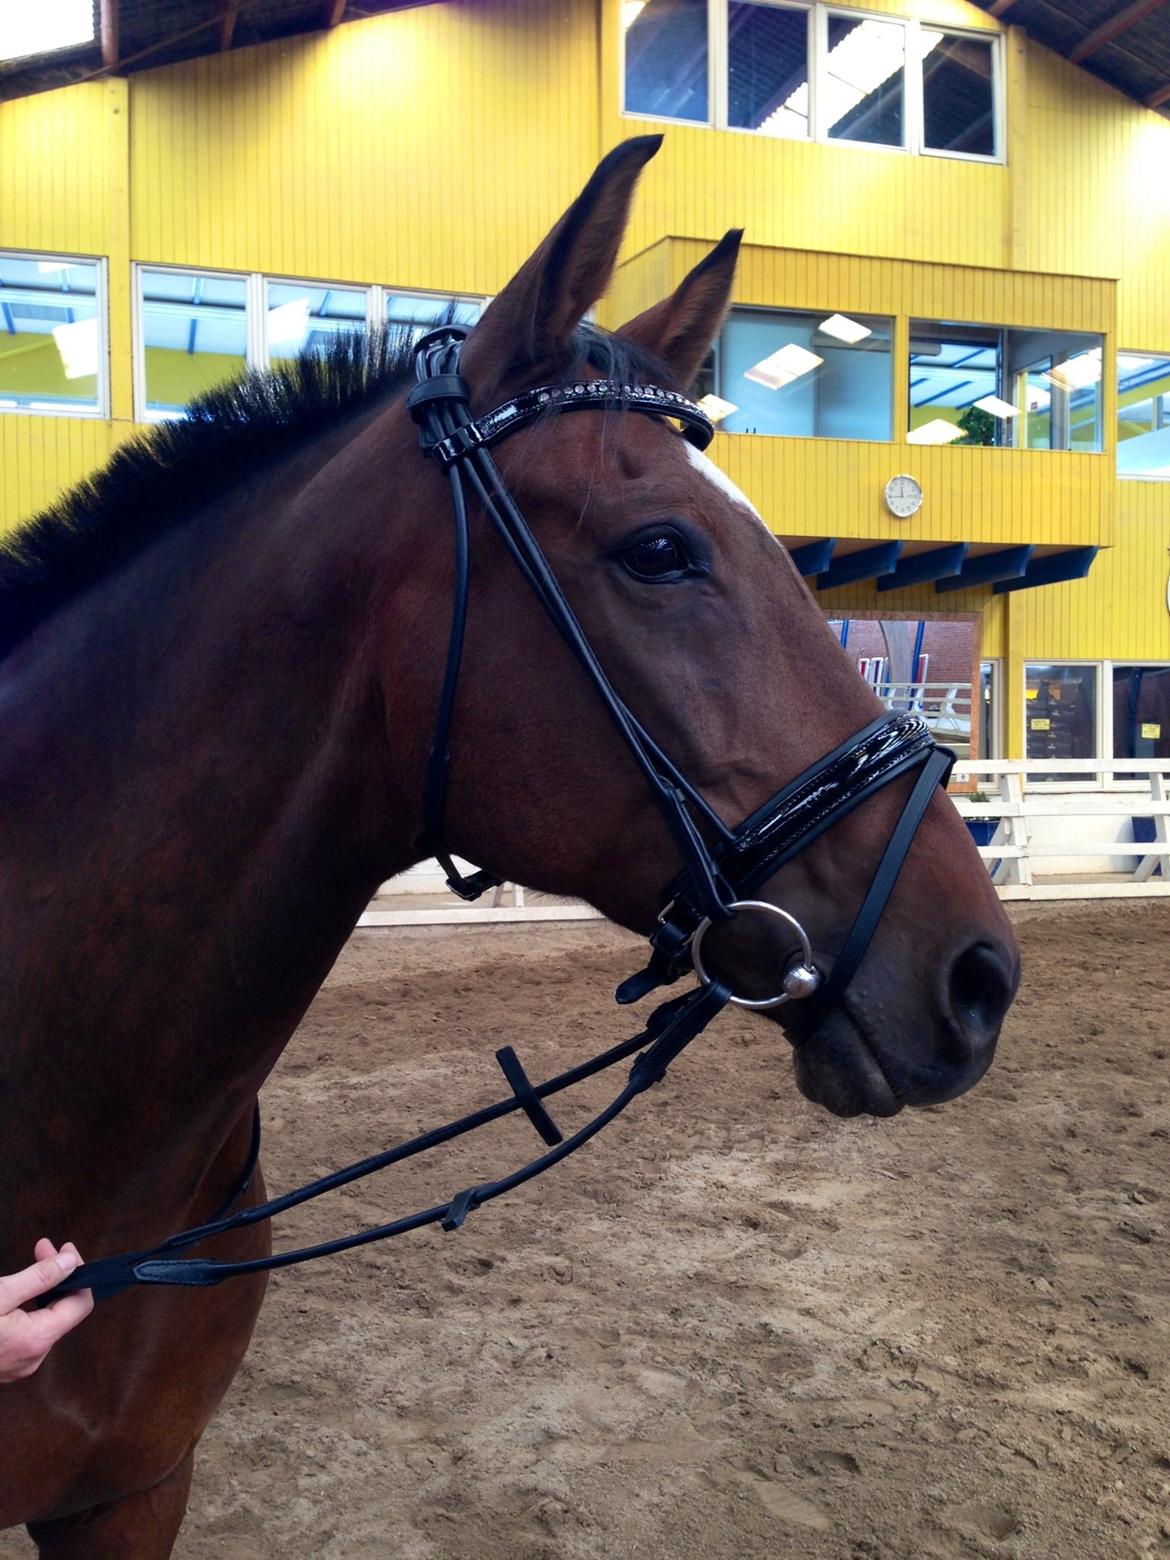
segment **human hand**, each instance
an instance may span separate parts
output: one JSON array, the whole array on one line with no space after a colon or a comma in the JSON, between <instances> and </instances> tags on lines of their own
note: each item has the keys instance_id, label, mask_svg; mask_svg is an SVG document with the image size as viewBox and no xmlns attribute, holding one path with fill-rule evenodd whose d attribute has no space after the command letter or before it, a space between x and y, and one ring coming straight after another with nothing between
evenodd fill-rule
<instances>
[{"instance_id":1,"label":"human hand","mask_svg":"<svg viewBox=\"0 0 1170 1560\"><path fill-rule=\"evenodd\" d=\"M22 1308L26 1303L51 1290L62 1278L80 1265L81 1259L75 1246L68 1241L58 1250L47 1238L36 1242L33 1265L17 1273L0 1277L0 1383L16 1381L32 1375L58 1340L87 1317L93 1308L92 1292L88 1289L67 1295L39 1310L29 1311Z\"/></svg>"}]
</instances>

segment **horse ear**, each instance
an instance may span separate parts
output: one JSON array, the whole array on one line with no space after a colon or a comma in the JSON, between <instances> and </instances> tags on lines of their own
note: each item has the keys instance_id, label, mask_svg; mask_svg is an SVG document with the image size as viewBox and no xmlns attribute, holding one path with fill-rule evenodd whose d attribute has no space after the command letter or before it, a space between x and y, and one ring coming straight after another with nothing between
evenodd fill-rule
<instances>
[{"instance_id":1,"label":"horse ear","mask_svg":"<svg viewBox=\"0 0 1170 1560\"><path fill-rule=\"evenodd\" d=\"M662 135L648 135L625 140L603 159L580 194L531 257L491 303L467 341L462 355L463 371L472 382L502 378L507 371L563 355L573 332L589 309L604 292L612 275L639 173L661 147Z\"/></svg>"},{"instance_id":2,"label":"horse ear","mask_svg":"<svg viewBox=\"0 0 1170 1560\"><path fill-rule=\"evenodd\" d=\"M721 325L729 304L743 229L734 229L725 234L716 247L688 273L674 293L621 328L619 334L646 348L673 369L681 384L691 385Z\"/></svg>"}]
</instances>

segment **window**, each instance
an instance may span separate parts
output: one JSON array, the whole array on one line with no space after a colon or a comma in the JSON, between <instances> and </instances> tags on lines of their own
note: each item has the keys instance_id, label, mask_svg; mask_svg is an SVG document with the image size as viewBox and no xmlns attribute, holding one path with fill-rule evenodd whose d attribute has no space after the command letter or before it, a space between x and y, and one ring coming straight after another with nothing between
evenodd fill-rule
<instances>
[{"instance_id":1,"label":"window","mask_svg":"<svg viewBox=\"0 0 1170 1560\"><path fill-rule=\"evenodd\" d=\"M0 42L0 60L7 61L79 47L92 43L95 36L95 8L93 0L55 0L52 5L6 6L3 19L4 24Z\"/></svg>"},{"instance_id":2,"label":"window","mask_svg":"<svg viewBox=\"0 0 1170 1560\"><path fill-rule=\"evenodd\" d=\"M452 309L459 323L473 323L482 309L481 299L389 292L380 286L348 285L140 265L137 269L139 333L137 417L150 421L181 415L196 395L242 374L248 367L264 368L305 351L320 352L341 332L363 332L371 321L410 325L421 333Z\"/></svg>"},{"instance_id":3,"label":"window","mask_svg":"<svg viewBox=\"0 0 1170 1560\"><path fill-rule=\"evenodd\" d=\"M716 356L716 394L732 408L721 421L721 428L733 432L866 440L891 439L891 319L825 311L806 313L772 310L733 309L724 327Z\"/></svg>"},{"instance_id":4,"label":"window","mask_svg":"<svg viewBox=\"0 0 1170 1560\"><path fill-rule=\"evenodd\" d=\"M90 416L103 415L105 406L106 322L104 261L93 259L0 253L0 413L13 411Z\"/></svg>"},{"instance_id":5,"label":"window","mask_svg":"<svg viewBox=\"0 0 1170 1560\"><path fill-rule=\"evenodd\" d=\"M450 310L453 324L472 325L479 317L483 306L481 300L412 293L387 292L385 298L385 319L391 327L408 327L419 336L443 321Z\"/></svg>"},{"instance_id":6,"label":"window","mask_svg":"<svg viewBox=\"0 0 1170 1560\"><path fill-rule=\"evenodd\" d=\"M239 376L247 365L247 278L216 273L141 268L139 272L142 358L140 415L151 421L178 415L193 398L215 385Z\"/></svg>"},{"instance_id":7,"label":"window","mask_svg":"<svg viewBox=\"0 0 1170 1560\"><path fill-rule=\"evenodd\" d=\"M624 56L624 111L776 137L881 146L929 154L995 160L1001 156L1000 42L997 33L947 31L907 18L873 15L807 0L619 0Z\"/></svg>"},{"instance_id":8,"label":"window","mask_svg":"<svg viewBox=\"0 0 1170 1560\"><path fill-rule=\"evenodd\" d=\"M1101 392L1103 341L1099 335L911 320L910 328L909 419L907 438L910 443L943 443L1099 452L1102 447Z\"/></svg>"},{"instance_id":9,"label":"window","mask_svg":"<svg viewBox=\"0 0 1170 1560\"><path fill-rule=\"evenodd\" d=\"M827 26L827 56L818 86L823 129L830 139L898 147L904 145L905 57L905 25L900 22L829 14Z\"/></svg>"},{"instance_id":10,"label":"window","mask_svg":"<svg viewBox=\"0 0 1170 1560\"><path fill-rule=\"evenodd\" d=\"M1120 475L1170 479L1170 357L1118 352L1118 471Z\"/></svg>"},{"instance_id":11,"label":"window","mask_svg":"<svg viewBox=\"0 0 1170 1560\"><path fill-rule=\"evenodd\" d=\"M1025 694L1026 757L1030 759L1091 759L1097 757L1097 666L1089 664L1048 664L1030 663L1025 666ZM1064 778L1090 778L1086 776L1060 777L1045 775L1043 779Z\"/></svg>"},{"instance_id":12,"label":"window","mask_svg":"<svg viewBox=\"0 0 1170 1560\"><path fill-rule=\"evenodd\" d=\"M365 330L367 314L367 288L268 281L266 285L265 335L269 362L298 356L302 351L322 352L338 334Z\"/></svg>"},{"instance_id":13,"label":"window","mask_svg":"<svg viewBox=\"0 0 1170 1560\"><path fill-rule=\"evenodd\" d=\"M1170 758L1170 665L1127 665L1113 664L1112 669L1112 717L1113 735L1112 750L1114 758L1139 758L1162 759Z\"/></svg>"},{"instance_id":14,"label":"window","mask_svg":"<svg viewBox=\"0 0 1170 1560\"><path fill-rule=\"evenodd\" d=\"M621 0L621 14L625 45L626 106L627 112L706 123L708 115L708 0Z\"/></svg>"},{"instance_id":15,"label":"window","mask_svg":"<svg viewBox=\"0 0 1170 1560\"><path fill-rule=\"evenodd\" d=\"M995 48L994 39L947 33L925 27L921 29L921 69L923 112L923 150L990 158L996 157Z\"/></svg>"},{"instance_id":16,"label":"window","mask_svg":"<svg viewBox=\"0 0 1170 1560\"><path fill-rule=\"evenodd\" d=\"M767 0L729 0L727 14L728 56L728 126L751 130L774 136L803 138L809 135L809 12L776 5Z\"/></svg>"}]
</instances>

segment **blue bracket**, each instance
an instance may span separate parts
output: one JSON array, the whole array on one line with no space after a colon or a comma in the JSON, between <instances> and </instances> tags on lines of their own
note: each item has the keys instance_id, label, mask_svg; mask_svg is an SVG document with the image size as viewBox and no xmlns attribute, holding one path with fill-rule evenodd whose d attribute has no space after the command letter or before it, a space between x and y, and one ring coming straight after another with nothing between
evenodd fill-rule
<instances>
[{"instance_id":1,"label":"blue bracket","mask_svg":"<svg viewBox=\"0 0 1170 1560\"><path fill-rule=\"evenodd\" d=\"M1000 582L1005 580L1022 578L1032 557L1033 546L1029 544L1007 548L968 558L956 575L935 581L935 590L940 593Z\"/></svg>"},{"instance_id":2,"label":"blue bracket","mask_svg":"<svg viewBox=\"0 0 1170 1560\"><path fill-rule=\"evenodd\" d=\"M819 574L828 568L836 543L836 538L826 538L792 549L790 555L800 574L805 578Z\"/></svg>"},{"instance_id":3,"label":"blue bracket","mask_svg":"<svg viewBox=\"0 0 1170 1560\"><path fill-rule=\"evenodd\" d=\"M895 569L905 543L900 539L878 544L835 559L824 572L818 574L816 582L818 589L825 590L889 574Z\"/></svg>"},{"instance_id":4,"label":"blue bracket","mask_svg":"<svg viewBox=\"0 0 1170 1560\"><path fill-rule=\"evenodd\" d=\"M915 554L901 559L891 574L879 580L876 587L880 591L888 591L933 581L958 574L965 560L970 545L966 543L958 543Z\"/></svg>"},{"instance_id":5,"label":"blue bracket","mask_svg":"<svg viewBox=\"0 0 1170 1560\"><path fill-rule=\"evenodd\" d=\"M1022 578L1002 581L994 584L994 593L1000 593L1078 579L1086 577L1099 550L1098 546L1086 546L1043 556L1030 562Z\"/></svg>"}]
</instances>

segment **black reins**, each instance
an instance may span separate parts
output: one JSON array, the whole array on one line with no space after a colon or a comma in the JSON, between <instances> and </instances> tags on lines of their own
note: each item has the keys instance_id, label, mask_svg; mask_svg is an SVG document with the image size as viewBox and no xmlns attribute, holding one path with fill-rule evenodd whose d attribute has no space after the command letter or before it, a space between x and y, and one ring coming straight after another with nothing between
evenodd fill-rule
<instances>
[{"instance_id":1,"label":"black reins","mask_svg":"<svg viewBox=\"0 0 1170 1560\"><path fill-rule=\"evenodd\" d=\"M677 392L597 378L529 391L475 420L458 366L465 329L449 324L423 337L415 347L418 382L406 400L424 450L447 474L453 515L455 574L448 648L425 787L424 813L429 845L457 895L472 900L499 880L487 871L464 877L454 865L445 830L451 723L456 703L470 590L469 489L547 614L580 662L647 782L679 849L683 870L667 889L647 968L618 987L618 1001L631 1002L693 970L701 984L655 1009L640 1034L543 1083L533 1085L511 1046L495 1053L511 1091L509 1097L251 1209L227 1214L246 1188L259 1150L258 1115L244 1177L215 1219L142 1250L84 1263L40 1302L88 1287L101 1300L138 1285L210 1286L236 1276L295 1265L435 1224L457 1230L471 1211L559 1163L616 1118L636 1096L664 1078L671 1063L728 1003L765 1009L798 999L822 1007L839 1002L863 958L929 802L950 771L954 755L935 744L923 720L909 713L880 717L789 783L739 826L730 829L649 735L609 682L536 540L491 457L490 446L538 418L579 410L630 411L678 422L683 436L702 450L714 434L700 406ZM212 1237L255 1224L521 1110L546 1144L546 1151L506 1176L462 1189L445 1202L361 1232L300 1249L239 1262L177 1256ZM918 773L849 933L826 978L817 969L805 929L781 907L751 897L781 867L880 788L915 769ZM777 995L757 1001L738 996L702 962L701 947L708 928L747 911L779 917L797 951ZM634 1056L625 1084L607 1106L567 1138L554 1123L542 1101Z\"/></svg>"}]
</instances>

